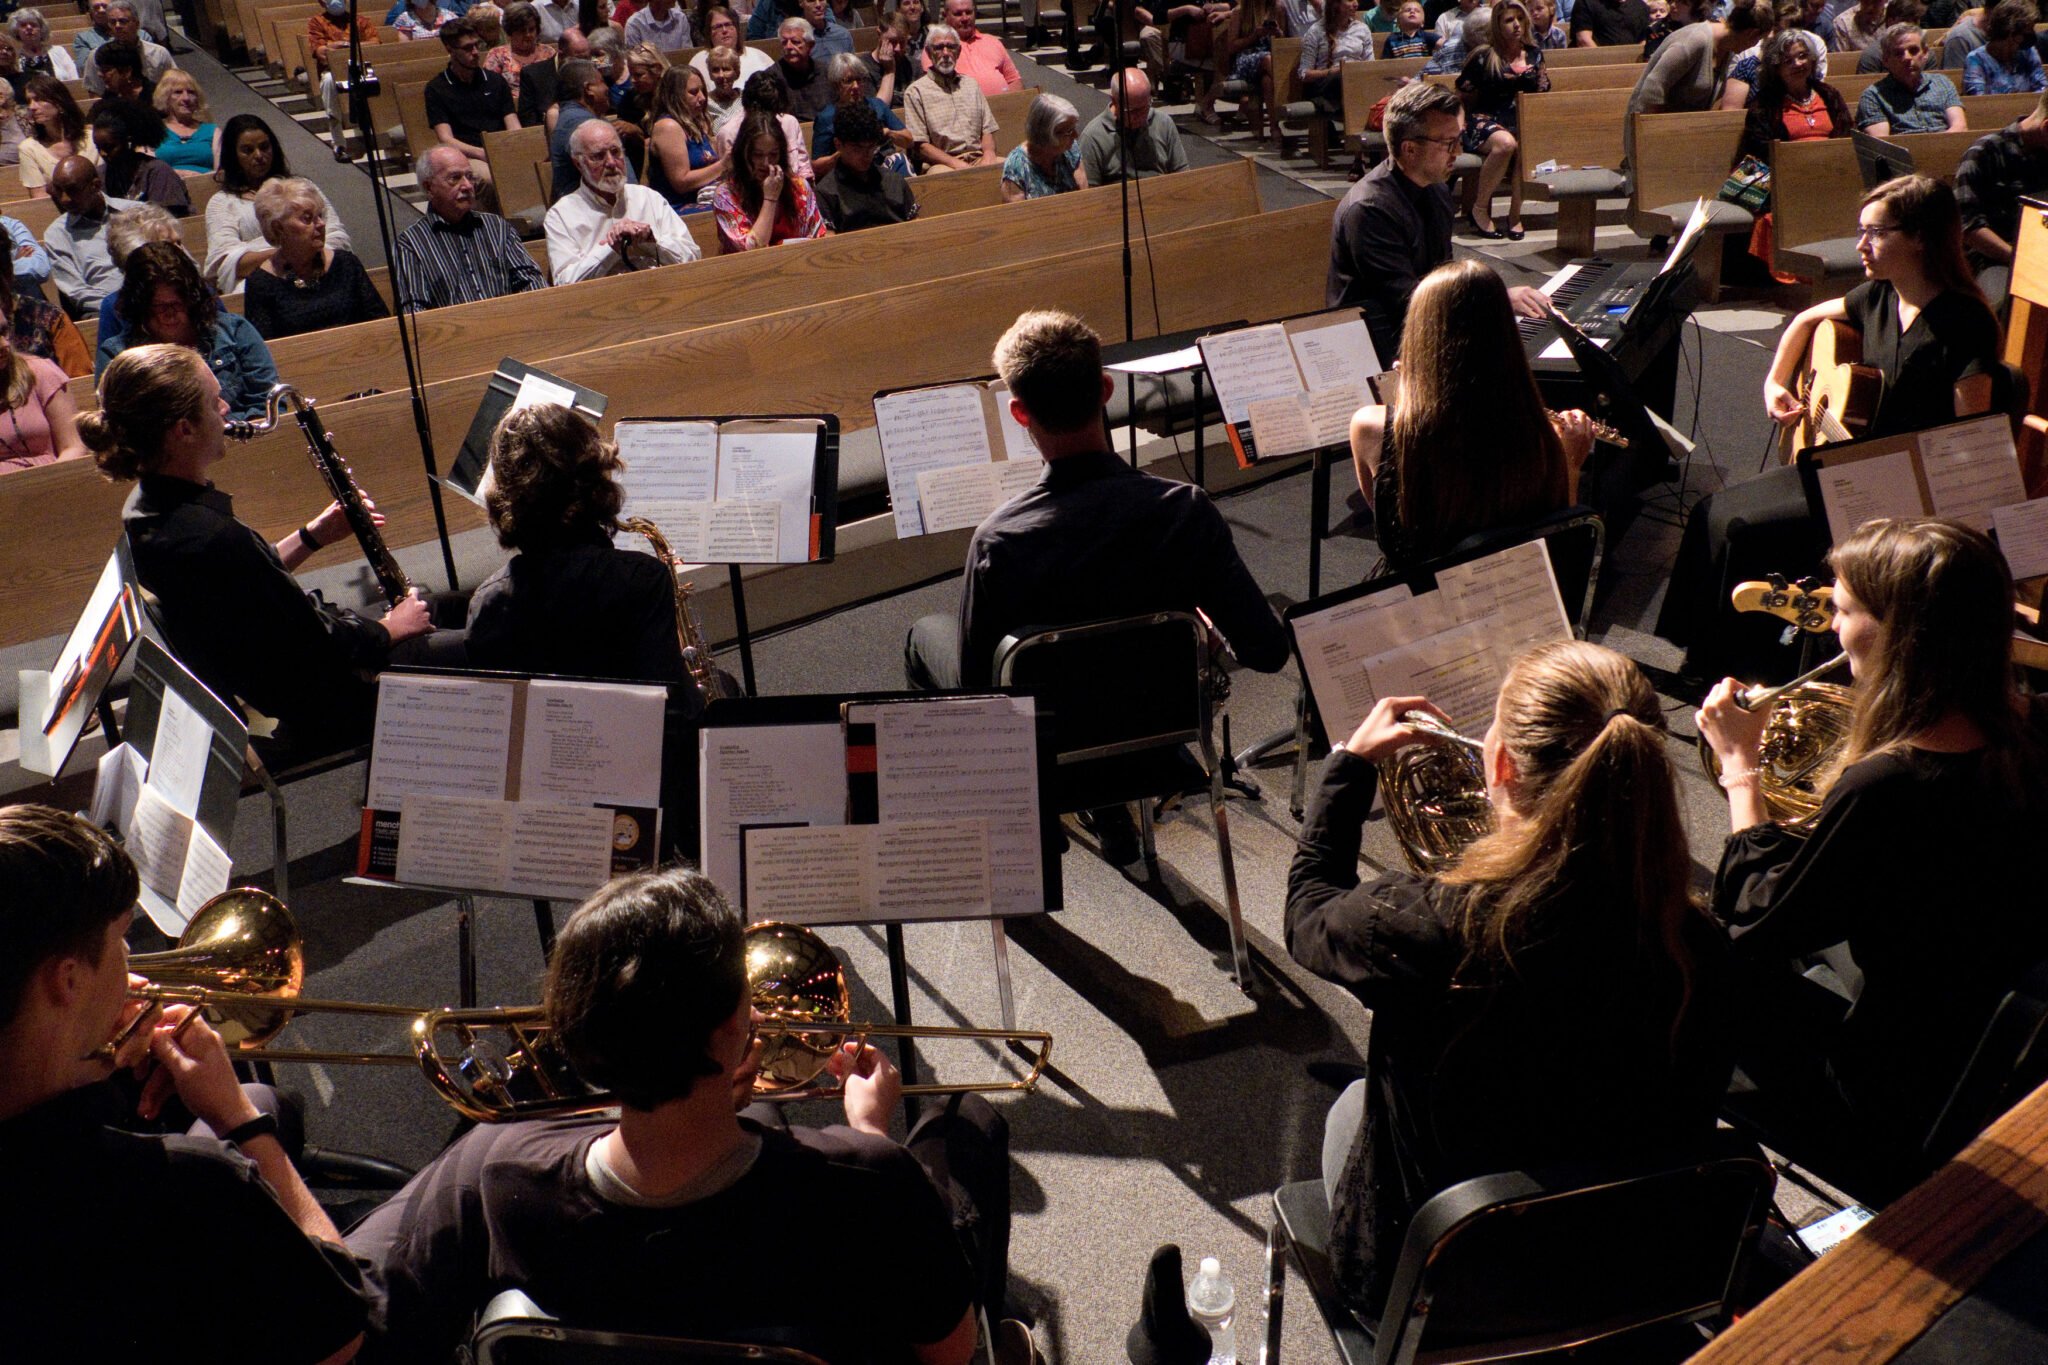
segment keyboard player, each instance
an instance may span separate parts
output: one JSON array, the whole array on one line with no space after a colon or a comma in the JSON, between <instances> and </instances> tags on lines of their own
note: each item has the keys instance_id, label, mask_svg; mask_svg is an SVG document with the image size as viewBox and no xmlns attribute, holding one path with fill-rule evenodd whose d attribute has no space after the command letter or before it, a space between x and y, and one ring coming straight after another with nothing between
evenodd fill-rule
<instances>
[{"instance_id":1,"label":"keyboard player","mask_svg":"<svg viewBox=\"0 0 2048 1365\"><path fill-rule=\"evenodd\" d=\"M1454 211L1447 184L1456 162L1464 116L1459 97L1451 90L1424 81L1403 87L1389 100L1384 125L1390 155L1348 191L1334 218L1327 295L1328 307L1361 307L1378 356L1397 355L1410 298L1421 278L1450 259ZM1544 316L1549 303L1539 289L1515 285L1507 290L1514 312L1530 319Z\"/></svg>"}]
</instances>

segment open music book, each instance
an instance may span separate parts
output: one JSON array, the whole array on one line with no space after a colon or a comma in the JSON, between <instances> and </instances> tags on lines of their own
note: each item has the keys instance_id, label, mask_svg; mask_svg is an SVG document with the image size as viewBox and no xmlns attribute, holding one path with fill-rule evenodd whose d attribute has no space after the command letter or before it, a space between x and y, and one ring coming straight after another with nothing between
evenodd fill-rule
<instances>
[{"instance_id":1,"label":"open music book","mask_svg":"<svg viewBox=\"0 0 2048 1365\"><path fill-rule=\"evenodd\" d=\"M803 563L830 557L824 513L837 490L836 424L817 417L690 417L618 421L614 434L624 466L620 481L626 496L621 516L644 518L659 527L677 557L687 563L738 564Z\"/></svg>"},{"instance_id":2,"label":"open music book","mask_svg":"<svg viewBox=\"0 0 2048 1365\"><path fill-rule=\"evenodd\" d=\"M1209 378L1217 394L1232 448L1242 468L1262 459L1307 452L1347 443L1352 413L1369 401L1366 382L1382 368L1360 313L1354 309L1340 309L1203 337L1198 343Z\"/></svg>"},{"instance_id":3,"label":"open music book","mask_svg":"<svg viewBox=\"0 0 2048 1365\"><path fill-rule=\"evenodd\" d=\"M499 423L507 413L531 406L550 403L570 407L595 422L601 421L607 402L606 396L508 357L500 361L488 383L484 395L443 484L482 508L490 487L489 443Z\"/></svg>"},{"instance_id":4,"label":"open music book","mask_svg":"<svg viewBox=\"0 0 2048 1365\"><path fill-rule=\"evenodd\" d=\"M20 764L25 770L53 776L63 768L92 718L102 696L142 632L141 609L129 544L124 535L106 564L84 609L50 670L19 671Z\"/></svg>"},{"instance_id":5,"label":"open music book","mask_svg":"<svg viewBox=\"0 0 2048 1365\"><path fill-rule=\"evenodd\" d=\"M1798 461L1810 506L1824 517L1837 544L1866 521L1877 518L1928 516L1951 518L1988 532L1993 528L1995 511L2028 501L2010 424L2003 414L1990 414L1912 433L1816 446L1800 452Z\"/></svg>"},{"instance_id":6,"label":"open music book","mask_svg":"<svg viewBox=\"0 0 2048 1365\"><path fill-rule=\"evenodd\" d=\"M874 407L898 539L976 526L1005 501L1036 483L1044 465L1026 430L1010 415L1008 390L997 379L886 391L875 396Z\"/></svg>"}]
</instances>

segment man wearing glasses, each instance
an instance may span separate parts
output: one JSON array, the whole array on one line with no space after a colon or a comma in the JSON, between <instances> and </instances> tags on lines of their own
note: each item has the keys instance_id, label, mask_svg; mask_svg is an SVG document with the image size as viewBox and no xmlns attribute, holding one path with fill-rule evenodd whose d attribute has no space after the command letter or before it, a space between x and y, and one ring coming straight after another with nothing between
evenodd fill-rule
<instances>
[{"instance_id":1,"label":"man wearing glasses","mask_svg":"<svg viewBox=\"0 0 2048 1365\"><path fill-rule=\"evenodd\" d=\"M933 24L926 30L925 49L929 69L904 92L904 120L927 171L951 171L994 161L997 124L979 84L959 72L960 36L946 24Z\"/></svg>"},{"instance_id":2,"label":"man wearing glasses","mask_svg":"<svg viewBox=\"0 0 2048 1365\"><path fill-rule=\"evenodd\" d=\"M678 216L657 191L628 181L626 160L617 132L604 119L592 118L578 125L569 139L569 150L581 181L576 191L557 201L546 215L545 228L553 283L561 285L651 266L675 264L699 259L700 250Z\"/></svg>"},{"instance_id":3,"label":"man wearing glasses","mask_svg":"<svg viewBox=\"0 0 2048 1365\"><path fill-rule=\"evenodd\" d=\"M477 203L486 208L496 208L496 198L482 142L484 131L515 130L520 127L512 88L503 76L482 67L483 39L475 24L464 17L442 25L437 34L450 56L448 67L425 86L424 96L427 113L440 144L463 152L475 177Z\"/></svg>"}]
</instances>

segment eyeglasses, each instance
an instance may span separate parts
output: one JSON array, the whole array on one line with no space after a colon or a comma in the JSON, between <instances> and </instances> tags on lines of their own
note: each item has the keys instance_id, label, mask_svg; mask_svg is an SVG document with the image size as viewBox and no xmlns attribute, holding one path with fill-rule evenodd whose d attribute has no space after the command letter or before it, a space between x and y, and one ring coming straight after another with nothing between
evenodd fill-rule
<instances>
[{"instance_id":1,"label":"eyeglasses","mask_svg":"<svg viewBox=\"0 0 2048 1365\"><path fill-rule=\"evenodd\" d=\"M1404 140L1449 148L1457 147L1461 143L1462 135L1453 135L1446 138L1433 138L1417 136Z\"/></svg>"},{"instance_id":2,"label":"eyeglasses","mask_svg":"<svg viewBox=\"0 0 2048 1365\"><path fill-rule=\"evenodd\" d=\"M1856 239L1859 243L1869 241L1901 230L1897 225L1872 225L1870 226L1859 226L1856 233Z\"/></svg>"},{"instance_id":3,"label":"eyeglasses","mask_svg":"<svg viewBox=\"0 0 2048 1365\"><path fill-rule=\"evenodd\" d=\"M962 47L956 43L938 42L927 44L927 52L951 52L958 53Z\"/></svg>"}]
</instances>

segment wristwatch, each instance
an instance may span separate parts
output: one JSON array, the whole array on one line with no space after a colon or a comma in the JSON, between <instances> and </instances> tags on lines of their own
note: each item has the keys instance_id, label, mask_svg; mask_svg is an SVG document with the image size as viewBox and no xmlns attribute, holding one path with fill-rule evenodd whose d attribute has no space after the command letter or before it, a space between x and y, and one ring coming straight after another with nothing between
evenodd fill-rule
<instances>
[{"instance_id":1,"label":"wristwatch","mask_svg":"<svg viewBox=\"0 0 2048 1365\"><path fill-rule=\"evenodd\" d=\"M257 1116L220 1135L220 1140L228 1144L240 1147L252 1139L265 1135L276 1136L279 1130L279 1123L275 1114L260 1112Z\"/></svg>"}]
</instances>

